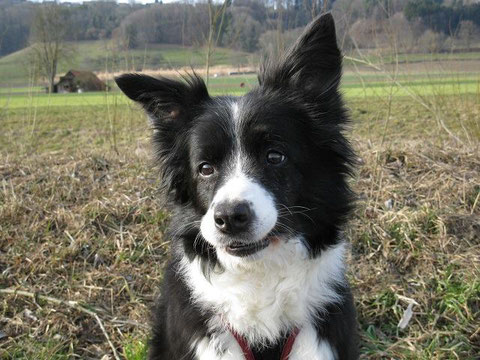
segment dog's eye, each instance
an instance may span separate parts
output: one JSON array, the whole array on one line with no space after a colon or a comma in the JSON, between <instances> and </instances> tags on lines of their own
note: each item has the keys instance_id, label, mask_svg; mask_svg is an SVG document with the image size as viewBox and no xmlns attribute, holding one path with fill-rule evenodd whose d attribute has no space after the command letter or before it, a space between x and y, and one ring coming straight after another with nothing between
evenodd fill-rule
<instances>
[{"instance_id":1,"label":"dog's eye","mask_svg":"<svg viewBox=\"0 0 480 360\"><path fill-rule=\"evenodd\" d=\"M210 164L206 162L203 163L199 165L199 172L201 176L205 177L209 177L210 176L214 173L214 167Z\"/></svg>"},{"instance_id":2,"label":"dog's eye","mask_svg":"<svg viewBox=\"0 0 480 360\"><path fill-rule=\"evenodd\" d=\"M277 165L282 163L286 160L286 156L283 154L277 151L272 151L274 150L267 152L267 162L270 164Z\"/></svg>"}]
</instances>

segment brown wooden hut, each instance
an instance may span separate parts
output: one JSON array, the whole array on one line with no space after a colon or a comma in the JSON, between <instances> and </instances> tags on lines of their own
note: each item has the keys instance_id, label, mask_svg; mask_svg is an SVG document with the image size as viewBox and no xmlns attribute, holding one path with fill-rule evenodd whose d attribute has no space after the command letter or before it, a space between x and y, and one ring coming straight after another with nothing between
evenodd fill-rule
<instances>
[{"instance_id":1,"label":"brown wooden hut","mask_svg":"<svg viewBox=\"0 0 480 360\"><path fill-rule=\"evenodd\" d=\"M89 91L103 91L107 90L107 85L101 80L92 72L88 71L70 70L65 75L60 77L59 81L54 86L53 92L56 93L86 92Z\"/></svg>"}]
</instances>

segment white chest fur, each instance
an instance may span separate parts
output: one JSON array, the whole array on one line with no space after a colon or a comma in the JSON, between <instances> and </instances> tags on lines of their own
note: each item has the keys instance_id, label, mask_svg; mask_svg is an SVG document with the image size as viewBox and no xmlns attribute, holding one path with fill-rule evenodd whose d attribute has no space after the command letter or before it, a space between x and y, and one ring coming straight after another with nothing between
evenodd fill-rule
<instances>
[{"instance_id":1,"label":"white chest fur","mask_svg":"<svg viewBox=\"0 0 480 360\"><path fill-rule=\"evenodd\" d=\"M333 286L344 281L344 256L345 244L341 243L325 251L316 259L309 259L303 243L300 239L291 239L287 242L283 242L267 248L259 259L228 264L225 270L211 273L210 279L206 279L201 270L199 260L190 262L185 258L182 264L182 270L193 293L193 300L204 309L213 310L218 316L212 318L209 324L210 330L222 333L225 328L225 324L229 324L237 333L241 335L251 344L260 344L270 341L274 341L293 327L305 328L313 324L313 318L320 308L340 299Z\"/></svg>"},{"instance_id":2,"label":"white chest fur","mask_svg":"<svg viewBox=\"0 0 480 360\"><path fill-rule=\"evenodd\" d=\"M316 332L310 324L302 328L294 343L293 347L289 356L289 360L337 360L336 353L326 340L318 339ZM212 338L204 338L197 342L194 347L194 351L197 360L246 360L239 345L229 332L224 332Z\"/></svg>"}]
</instances>

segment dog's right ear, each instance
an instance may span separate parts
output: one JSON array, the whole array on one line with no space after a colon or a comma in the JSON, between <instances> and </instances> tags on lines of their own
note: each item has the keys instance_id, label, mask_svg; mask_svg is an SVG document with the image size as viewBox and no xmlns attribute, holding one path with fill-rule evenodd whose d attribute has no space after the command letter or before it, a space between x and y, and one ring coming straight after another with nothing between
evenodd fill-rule
<instances>
[{"instance_id":1,"label":"dog's right ear","mask_svg":"<svg viewBox=\"0 0 480 360\"><path fill-rule=\"evenodd\" d=\"M195 74L184 77L183 81L178 81L165 78L158 78L137 74L125 74L115 79L118 86L129 98L141 104L151 118L155 131L153 138L157 163L161 170L163 186L167 193L174 195L175 199L183 203L190 200L188 179L190 178L189 171L188 151L185 150L185 144L190 122L201 110L201 105L209 99L207 88L202 79Z\"/></svg>"},{"instance_id":2,"label":"dog's right ear","mask_svg":"<svg viewBox=\"0 0 480 360\"><path fill-rule=\"evenodd\" d=\"M172 121L179 125L191 119L194 114L195 109L200 104L209 98L208 92L205 84L202 79L195 74L184 77L184 81L178 81L166 78L156 78L139 74L125 74L115 78L117 85L125 94L129 98L141 104L152 119L154 123L160 122L163 123Z\"/></svg>"}]
</instances>

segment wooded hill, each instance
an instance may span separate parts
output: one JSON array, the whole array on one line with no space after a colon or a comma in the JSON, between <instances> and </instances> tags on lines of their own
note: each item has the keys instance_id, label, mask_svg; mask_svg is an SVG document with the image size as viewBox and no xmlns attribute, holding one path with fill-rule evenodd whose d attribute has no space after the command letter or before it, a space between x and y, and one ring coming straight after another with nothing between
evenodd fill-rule
<instances>
[{"instance_id":1,"label":"wooded hill","mask_svg":"<svg viewBox=\"0 0 480 360\"><path fill-rule=\"evenodd\" d=\"M357 46L363 48L381 48L394 44L402 52L451 50L453 46L468 49L478 46L480 31L480 2L473 0L468 1L446 0L332 0L228 0L212 4L213 12L219 14L213 21L216 31L215 45L248 52L276 50L289 44L298 34L301 28L322 11L332 11L337 21L339 37L345 50ZM113 39L120 49L144 48L148 44L174 44L188 46L201 46L207 41L210 23L208 2L180 2L165 4L159 3L146 5L137 4L133 1L129 4L118 4L114 1L94 1L81 4L61 3L63 21L68 24L65 36L65 41L79 41ZM1 0L0 5L0 57L21 49L32 43L32 25L43 3L35 3L25 0Z\"/></svg>"}]
</instances>

